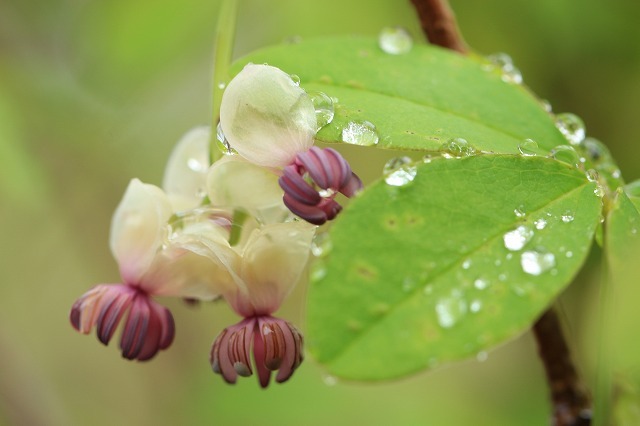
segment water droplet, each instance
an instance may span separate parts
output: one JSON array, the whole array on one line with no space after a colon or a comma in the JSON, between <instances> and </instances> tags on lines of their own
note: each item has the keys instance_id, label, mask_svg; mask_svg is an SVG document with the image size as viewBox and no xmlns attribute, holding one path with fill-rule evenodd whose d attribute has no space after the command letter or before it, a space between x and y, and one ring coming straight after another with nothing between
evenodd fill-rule
<instances>
[{"instance_id":1,"label":"water droplet","mask_svg":"<svg viewBox=\"0 0 640 426\"><path fill-rule=\"evenodd\" d=\"M225 82L221 82L217 84L217 87L220 89L224 89L226 87L226 83Z\"/></svg>"},{"instance_id":2,"label":"water droplet","mask_svg":"<svg viewBox=\"0 0 640 426\"><path fill-rule=\"evenodd\" d=\"M331 387L337 385L338 381L339 380L335 377L330 375L325 375L323 378L323 380L324 384Z\"/></svg>"},{"instance_id":3,"label":"water droplet","mask_svg":"<svg viewBox=\"0 0 640 426\"><path fill-rule=\"evenodd\" d=\"M475 300L471 302L470 307L470 311L474 313L476 313L480 311L482 307L482 302L479 300Z\"/></svg>"},{"instance_id":4,"label":"water droplet","mask_svg":"<svg viewBox=\"0 0 640 426\"><path fill-rule=\"evenodd\" d=\"M413 44L413 40L410 34L404 28L398 27L384 27L380 33L378 39L379 47L386 53L395 55L407 53L411 50Z\"/></svg>"},{"instance_id":5,"label":"water droplet","mask_svg":"<svg viewBox=\"0 0 640 426\"><path fill-rule=\"evenodd\" d=\"M485 351L481 351L476 354L476 360L479 362L485 362L488 358L488 353Z\"/></svg>"},{"instance_id":6,"label":"water droplet","mask_svg":"<svg viewBox=\"0 0 640 426\"><path fill-rule=\"evenodd\" d=\"M595 189L594 187L594 193L597 197L602 198L606 195L606 187L603 185L599 183L598 183L596 187Z\"/></svg>"},{"instance_id":7,"label":"water droplet","mask_svg":"<svg viewBox=\"0 0 640 426\"><path fill-rule=\"evenodd\" d=\"M565 254L566 257L569 258L573 257L573 252L571 251L567 251Z\"/></svg>"},{"instance_id":8,"label":"water droplet","mask_svg":"<svg viewBox=\"0 0 640 426\"><path fill-rule=\"evenodd\" d=\"M461 296L460 291L453 291L449 297L441 298L437 303L435 308L439 325L444 328L451 328L465 316L467 312L467 303Z\"/></svg>"},{"instance_id":9,"label":"water droplet","mask_svg":"<svg viewBox=\"0 0 640 426\"><path fill-rule=\"evenodd\" d=\"M301 81L300 77L299 76L295 74L291 74L290 77L293 82L296 86L299 86Z\"/></svg>"},{"instance_id":10,"label":"water droplet","mask_svg":"<svg viewBox=\"0 0 640 426\"><path fill-rule=\"evenodd\" d=\"M518 149L522 156L536 156L539 149L537 142L531 139L526 139L518 145Z\"/></svg>"},{"instance_id":11,"label":"water droplet","mask_svg":"<svg viewBox=\"0 0 640 426\"><path fill-rule=\"evenodd\" d=\"M430 296L433 292L433 286L430 284L429 284L424 287L423 291L426 296Z\"/></svg>"},{"instance_id":12,"label":"water droplet","mask_svg":"<svg viewBox=\"0 0 640 426\"><path fill-rule=\"evenodd\" d=\"M511 260L513 257L513 253L507 253L506 258L505 256L506 260Z\"/></svg>"},{"instance_id":13,"label":"water droplet","mask_svg":"<svg viewBox=\"0 0 640 426\"><path fill-rule=\"evenodd\" d=\"M334 103L331 97L326 94L322 92L309 92L308 94L315 108L316 117L317 121L317 126L318 130L330 123L334 117Z\"/></svg>"},{"instance_id":14,"label":"water droplet","mask_svg":"<svg viewBox=\"0 0 640 426\"><path fill-rule=\"evenodd\" d=\"M514 209L514 213L516 217L520 218L524 218L526 215L526 211L524 206L522 205L521 205Z\"/></svg>"},{"instance_id":15,"label":"water droplet","mask_svg":"<svg viewBox=\"0 0 640 426\"><path fill-rule=\"evenodd\" d=\"M483 278L477 278L474 282L474 287L479 290L483 290L487 288L489 285L489 281Z\"/></svg>"},{"instance_id":16,"label":"water droplet","mask_svg":"<svg viewBox=\"0 0 640 426\"><path fill-rule=\"evenodd\" d=\"M542 107L546 112L551 113L552 111L552 107L551 103L547 100L545 99L539 100Z\"/></svg>"},{"instance_id":17,"label":"water droplet","mask_svg":"<svg viewBox=\"0 0 640 426\"><path fill-rule=\"evenodd\" d=\"M522 225L513 230L508 232L503 235L504 244L507 249L513 251L519 251L530 241L534 234L534 231L526 226Z\"/></svg>"},{"instance_id":18,"label":"water droplet","mask_svg":"<svg viewBox=\"0 0 640 426\"><path fill-rule=\"evenodd\" d=\"M561 162L568 164L572 166L577 167L581 164L579 155L573 147L568 145L559 145L552 149L549 156Z\"/></svg>"},{"instance_id":19,"label":"water droplet","mask_svg":"<svg viewBox=\"0 0 640 426\"><path fill-rule=\"evenodd\" d=\"M367 121L359 122L355 122L351 121L343 129L341 135L342 141L346 143L364 146L372 146L378 144L379 138L375 126L371 123Z\"/></svg>"},{"instance_id":20,"label":"water droplet","mask_svg":"<svg viewBox=\"0 0 640 426\"><path fill-rule=\"evenodd\" d=\"M514 66L512 59L507 53L495 53L486 57L490 64L490 65L484 68L490 70L497 69L500 71L502 80L509 83L519 84L522 83L522 76L520 70Z\"/></svg>"},{"instance_id":21,"label":"water droplet","mask_svg":"<svg viewBox=\"0 0 640 426\"><path fill-rule=\"evenodd\" d=\"M569 223L573 221L574 219L574 215L572 211L568 210L564 212L561 217L562 222L567 223Z\"/></svg>"},{"instance_id":22,"label":"water droplet","mask_svg":"<svg viewBox=\"0 0 640 426\"><path fill-rule=\"evenodd\" d=\"M582 144L584 147L588 157L593 162L597 164L603 162L608 162L612 160L611 154L606 146L600 141L592 137L588 137L584 139Z\"/></svg>"},{"instance_id":23,"label":"water droplet","mask_svg":"<svg viewBox=\"0 0 640 426\"><path fill-rule=\"evenodd\" d=\"M225 155L234 155L236 152L230 145L225 136L220 123L218 123L216 130L216 145L219 150Z\"/></svg>"},{"instance_id":24,"label":"water droplet","mask_svg":"<svg viewBox=\"0 0 640 426\"><path fill-rule=\"evenodd\" d=\"M599 175L597 171L593 169L590 169L585 172L585 175L588 181L593 182L597 182L599 178Z\"/></svg>"},{"instance_id":25,"label":"water droplet","mask_svg":"<svg viewBox=\"0 0 640 426\"><path fill-rule=\"evenodd\" d=\"M455 157L456 158L471 156L475 155L476 149L468 143L468 141L462 138L454 138L450 139L441 146L440 150L443 154L444 157L449 158Z\"/></svg>"},{"instance_id":26,"label":"water droplet","mask_svg":"<svg viewBox=\"0 0 640 426\"><path fill-rule=\"evenodd\" d=\"M397 157L388 161L383 168L383 175L387 184L393 186L404 186L412 182L417 174L417 170L416 166L412 165L412 160L408 157Z\"/></svg>"},{"instance_id":27,"label":"water droplet","mask_svg":"<svg viewBox=\"0 0 640 426\"><path fill-rule=\"evenodd\" d=\"M331 240L329 234L326 232L316 234L311 245L311 251L314 256L319 257L323 257L327 255L331 250L333 248Z\"/></svg>"},{"instance_id":28,"label":"water droplet","mask_svg":"<svg viewBox=\"0 0 640 426\"><path fill-rule=\"evenodd\" d=\"M428 154L424 156L422 161L426 164L431 163L432 159L432 156L429 154Z\"/></svg>"},{"instance_id":29,"label":"water droplet","mask_svg":"<svg viewBox=\"0 0 640 426\"><path fill-rule=\"evenodd\" d=\"M534 251L526 251L521 254L521 265L524 272L536 276L540 275L555 266L555 257L552 253L546 252L546 250L540 248Z\"/></svg>"},{"instance_id":30,"label":"water droplet","mask_svg":"<svg viewBox=\"0 0 640 426\"><path fill-rule=\"evenodd\" d=\"M466 270L467 269L469 269L472 264L472 261L469 259L465 259L462 264L462 268Z\"/></svg>"},{"instance_id":31,"label":"water droplet","mask_svg":"<svg viewBox=\"0 0 640 426\"><path fill-rule=\"evenodd\" d=\"M583 122L577 115L570 113L562 113L556 115L556 126L558 129L572 145L580 144L585 138L585 127Z\"/></svg>"},{"instance_id":32,"label":"water droplet","mask_svg":"<svg viewBox=\"0 0 640 426\"><path fill-rule=\"evenodd\" d=\"M543 218L541 218L534 221L534 225L537 230L541 230L545 228L547 224L547 221Z\"/></svg>"},{"instance_id":33,"label":"water droplet","mask_svg":"<svg viewBox=\"0 0 640 426\"><path fill-rule=\"evenodd\" d=\"M498 280L503 282L507 280L508 275L506 273L502 273L498 276Z\"/></svg>"}]
</instances>

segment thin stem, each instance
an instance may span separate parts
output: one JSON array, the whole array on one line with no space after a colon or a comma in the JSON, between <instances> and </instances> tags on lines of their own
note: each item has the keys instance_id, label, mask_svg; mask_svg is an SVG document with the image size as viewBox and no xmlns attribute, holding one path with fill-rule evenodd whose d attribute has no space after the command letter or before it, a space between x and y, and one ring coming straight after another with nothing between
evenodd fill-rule
<instances>
[{"instance_id":1,"label":"thin stem","mask_svg":"<svg viewBox=\"0 0 640 426\"><path fill-rule=\"evenodd\" d=\"M211 124L210 147L210 159L212 163L221 157L221 153L217 146L217 135L216 130L219 119L222 96L225 87L229 79L229 70L232 58L232 54L235 35L235 30L237 10L237 0L223 0L221 5L216 28L213 57L214 59L212 81L212 111Z\"/></svg>"},{"instance_id":2,"label":"thin stem","mask_svg":"<svg viewBox=\"0 0 640 426\"><path fill-rule=\"evenodd\" d=\"M552 307L545 312L534 325L533 332L538 344L539 354L544 366L547 378L551 391L551 399L553 407L552 424L556 426L586 426L591 424L591 403L590 398L580 380L576 369L572 361L570 352L563 333L557 311Z\"/></svg>"},{"instance_id":3,"label":"thin stem","mask_svg":"<svg viewBox=\"0 0 640 426\"><path fill-rule=\"evenodd\" d=\"M430 43L456 51L465 55L468 49L458 29L455 17L446 0L411 0L416 10L421 23L422 28Z\"/></svg>"}]
</instances>

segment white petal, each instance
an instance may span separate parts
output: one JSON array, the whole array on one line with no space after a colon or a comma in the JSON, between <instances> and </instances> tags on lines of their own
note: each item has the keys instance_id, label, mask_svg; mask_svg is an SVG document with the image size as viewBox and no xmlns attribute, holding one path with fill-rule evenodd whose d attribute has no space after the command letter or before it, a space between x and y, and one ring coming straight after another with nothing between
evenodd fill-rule
<instances>
[{"instance_id":1,"label":"white petal","mask_svg":"<svg viewBox=\"0 0 640 426\"><path fill-rule=\"evenodd\" d=\"M205 193L205 185L206 175L210 164L209 153L210 128L204 126L192 129L180 139L174 148L167 163L164 174L163 187L170 199L175 212L199 206Z\"/></svg>"},{"instance_id":2,"label":"white petal","mask_svg":"<svg viewBox=\"0 0 640 426\"><path fill-rule=\"evenodd\" d=\"M278 224L266 225L262 229L254 231L244 250L241 269L241 275L248 289L251 302L256 311L261 314L270 314L276 311L284 299L298 282L302 273L306 267L309 256L311 243L316 227L303 222L288 222Z\"/></svg>"},{"instance_id":3,"label":"white petal","mask_svg":"<svg viewBox=\"0 0 640 426\"><path fill-rule=\"evenodd\" d=\"M207 177L207 187L209 198L212 204L216 206L234 209L243 209L260 220L264 223L280 222L290 215L282 200L283 192L278 183L278 175L268 169L249 162L236 155L222 158L212 165Z\"/></svg>"},{"instance_id":4,"label":"white petal","mask_svg":"<svg viewBox=\"0 0 640 426\"><path fill-rule=\"evenodd\" d=\"M275 167L291 164L297 153L303 152L312 147L317 125L314 105L306 92L295 84L289 75L277 68L266 65L248 64L228 85L224 92L221 105L220 122L224 133L232 148L249 161L259 165Z\"/></svg>"},{"instance_id":5,"label":"white petal","mask_svg":"<svg viewBox=\"0 0 640 426\"><path fill-rule=\"evenodd\" d=\"M153 185L143 183L137 179L133 179L129 184L122 199L115 212L111 222L110 244L111 250L119 265L121 276L126 284L138 284L141 277L148 269L165 236L167 222L172 213L171 207L168 199L161 189Z\"/></svg>"},{"instance_id":6,"label":"white petal","mask_svg":"<svg viewBox=\"0 0 640 426\"><path fill-rule=\"evenodd\" d=\"M168 247L157 255L148 273L143 277L141 286L154 295L173 296L210 300L220 295L234 295L238 290L238 279L235 271L239 268L240 257L229 245L226 239L228 232L212 222L201 222L188 226L171 237Z\"/></svg>"}]
</instances>

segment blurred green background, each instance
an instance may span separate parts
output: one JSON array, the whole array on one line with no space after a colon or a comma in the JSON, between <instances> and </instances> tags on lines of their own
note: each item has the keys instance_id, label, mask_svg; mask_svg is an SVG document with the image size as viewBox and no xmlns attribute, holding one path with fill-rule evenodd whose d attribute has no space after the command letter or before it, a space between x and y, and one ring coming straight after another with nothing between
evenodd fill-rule
<instances>
[{"instance_id":1,"label":"blurred green background","mask_svg":"<svg viewBox=\"0 0 640 426\"><path fill-rule=\"evenodd\" d=\"M290 382L262 391L253 377L230 387L211 372L207 361L210 344L220 329L238 320L223 303L190 308L178 301L168 300L178 326L174 346L149 363L139 364L122 360L113 342L107 349L94 338L77 334L68 323L68 312L73 301L95 283L119 281L117 269L108 248L109 219L131 177L159 185L167 156L177 139L192 126L209 123L211 48L219 1L119 0L5 0L0 3L0 201L2 255L0 265L0 425L172 425L176 424L265 425L416 425L539 425L547 423L548 409L546 386L530 334L490 352L486 360L472 360L392 383L367 384L335 382L309 357ZM586 121L588 134L606 141L628 182L640 176L640 121L637 117L640 94L640 4L634 0L451 0L467 42L481 53L509 52L532 90L551 102L555 112L573 111ZM349 1L240 0L236 55L295 36L307 37L332 34L376 34L384 26L400 24L422 39L410 2L387 0ZM592 381L594 357L593 320L597 302L598 252L580 278L566 293L563 301L579 364ZM299 287L280 313L303 327L305 286ZM357 169L369 177L379 173L378 162L359 154Z\"/></svg>"}]
</instances>

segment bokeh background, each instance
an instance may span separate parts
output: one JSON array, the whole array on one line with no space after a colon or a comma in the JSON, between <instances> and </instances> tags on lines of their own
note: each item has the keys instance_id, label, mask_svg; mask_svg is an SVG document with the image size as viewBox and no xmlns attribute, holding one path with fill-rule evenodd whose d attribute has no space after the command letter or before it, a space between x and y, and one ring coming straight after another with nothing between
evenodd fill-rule
<instances>
[{"instance_id":1,"label":"bokeh background","mask_svg":"<svg viewBox=\"0 0 640 426\"><path fill-rule=\"evenodd\" d=\"M3 0L0 4L0 308L0 424L15 425L346 425L357 424L380 425L546 425L548 408L546 386L533 339L529 333L488 353L488 359L471 360L391 383L345 383L327 376L310 356L289 383L260 391L254 377L229 386L211 372L207 361L210 344L221 329L237 320L224 303L191 308L178 301L165 301L176 317L178 332L173 347L146 364L123 361L113 343L105 349L93 336L78 335L69 324L68 311L74 300L96 282L118 282L118 272L107 245L110 217L131 177L159 185L167 156L176 140L192 126L209 123L211 50L219 0ZM640 2L632 0L451 0L467 42L481 53L508 52L522 71L526 83L558 112L570 111L584 118L588 133L606 142L629 182L640 177L640 25ZM377 34L383 26L401 25L423 40L409 0L326 0L319 2L292 0L241 0L235 56L294 36L307 37L334 34ZM597 308L599 251L595 248L588 266L562 298L577 360L589 381L594 375L593 319ZM281 315L304 327L304 284L283 307ZM357 168L370 177L379 173L379 161L359 154Z\"/></svg>"}]
</instances>

